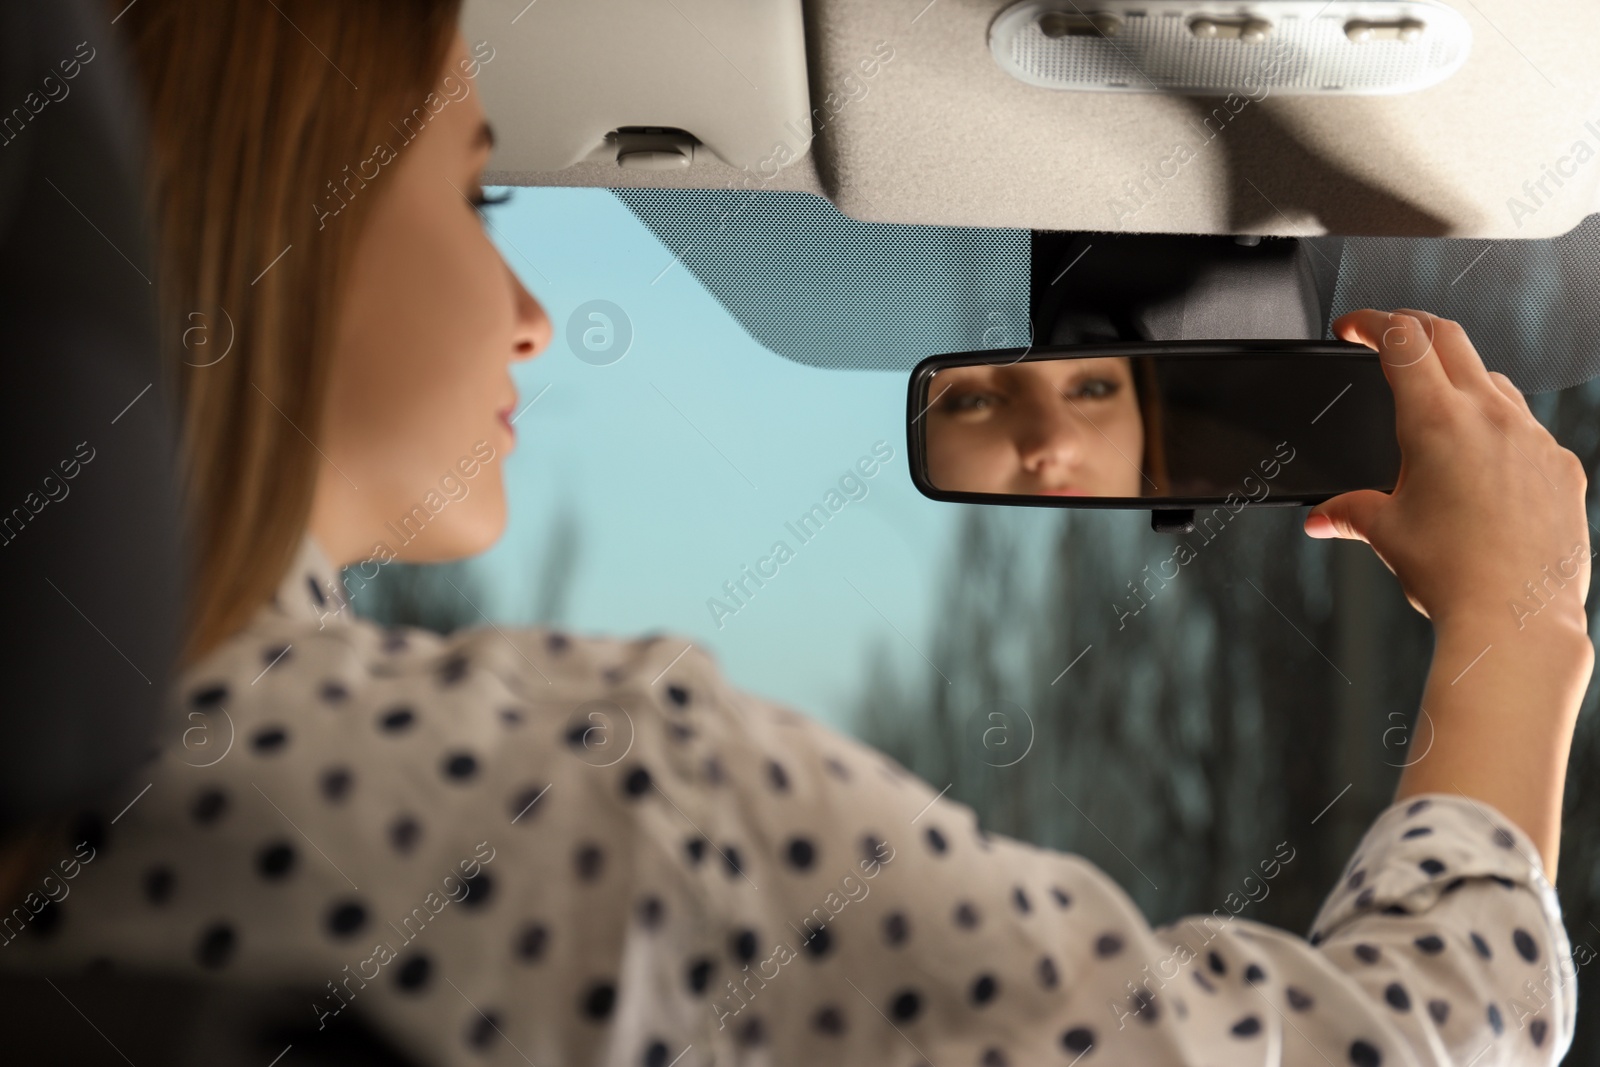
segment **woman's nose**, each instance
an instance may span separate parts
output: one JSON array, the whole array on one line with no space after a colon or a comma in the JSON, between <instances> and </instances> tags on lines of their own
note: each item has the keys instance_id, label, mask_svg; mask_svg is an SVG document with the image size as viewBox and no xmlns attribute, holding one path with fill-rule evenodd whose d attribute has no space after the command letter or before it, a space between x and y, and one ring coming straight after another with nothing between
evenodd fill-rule
<instances>
[{"instance_id":1,"label":"woman's nose","mask_svg":"<svg viewBox=\"0 0 1600 1067\"><path fill-rule=\"evenodd\" d=\"M513 360L524 360L539 355L550 343L553 336L553 326L542 305L523 285L507 264L507 271L512 285L515 304L515 333L513 343Z\"/></svg>"},{"instance_id":2,"label":"woman's nose","mask_svg":"<svg viewBox=\"0 0 1600 1067\"><path fill-rule=\"evenodd\" d=\"M1030 474L1041 475L1052 469L1071 468L1079 462L1085 449L1085 432L1093 432L1078 416L1058 405L1045 405L1033 412L1024 433L1019 437L1017 444L1023 468Z\"/></svg>"}]
</instances>

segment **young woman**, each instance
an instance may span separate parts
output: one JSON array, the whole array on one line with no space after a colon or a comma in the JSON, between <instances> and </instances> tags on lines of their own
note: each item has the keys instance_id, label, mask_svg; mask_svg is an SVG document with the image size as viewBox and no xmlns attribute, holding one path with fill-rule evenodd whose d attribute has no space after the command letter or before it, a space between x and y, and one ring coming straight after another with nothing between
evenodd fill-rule
<instances>
[{"instance_id":1,"label":"young woman","mask_svg":"<svg viewBox=\"0 0 1600 1067\"><path fill-rule=\"evenodd\" d=\"M504 522L499 460L512 445L510 364L545 347L551 327L480 230L474 207L490 141L470 73L490 56L456 40L454 3L403 0L216 5L209 0L144 0L128 10L151 111L170 323L231 315L238 341L219 361L172 346L186 401L187 469L198 558L191 656L164 741L41 938L11 944L11 965L80 965L96 957L235 980L306 983L322 993L307 1009L329 1028L350 1008L427 1063L1186 1064L1386 1065L1557 1062L1572 1039L1573 971L1553 889L1561 787L1573 720L1593 660L1582 613L1589 572L1583 472L1453 326L1420 312L1348 315L1337 329L1382 351L1396 395L1406 470L1396 493L1338 497L1307 519L1309 534L1369 539L1439 632L1425 703L1436 737L1361 844L1307 940L1217 911L1153 930L1110 878L1080 859L982 833L970 812L863 746L796 713L732 689L689 641L580 639L549 631L387 632L352 615L339 591L338 565L455 558L487 547ZM1530 579L1547 590L1536 613L1507 611Z\"/></svg>"},{"instance_id":2,"label":"young woman","mask_svg":"<svg viewBox=\"0 0 1600 1067\"><path fill-rule=\"evenodd\" d=\"M1149 358L1101 357L962 366L939 371L929 383L930 403L925 425L929 480L938 489L994 494L1130 497L1163 495L1167 490L1165 456L1161 446L1159 398L1153 363Z\"/></svg>"}]
</instances>

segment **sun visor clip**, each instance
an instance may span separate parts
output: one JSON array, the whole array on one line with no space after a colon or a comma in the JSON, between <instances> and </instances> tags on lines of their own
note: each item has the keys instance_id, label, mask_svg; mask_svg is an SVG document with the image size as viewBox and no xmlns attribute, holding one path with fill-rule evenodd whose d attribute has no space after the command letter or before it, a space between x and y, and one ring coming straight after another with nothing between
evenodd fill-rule
<instances>
[{"instance_id":1,"label":"sun visor clip","mask_svg":"<svg viewBox=\"0 0 1600 1067\"><path fill-rule=\"evenodd\" d=\"M615 145L617 166L633 170L662 171L686 169L693 163L697 139L684 130L659 127L622 127L607 136L607 141Z\"/></svg>"}]
</instances>

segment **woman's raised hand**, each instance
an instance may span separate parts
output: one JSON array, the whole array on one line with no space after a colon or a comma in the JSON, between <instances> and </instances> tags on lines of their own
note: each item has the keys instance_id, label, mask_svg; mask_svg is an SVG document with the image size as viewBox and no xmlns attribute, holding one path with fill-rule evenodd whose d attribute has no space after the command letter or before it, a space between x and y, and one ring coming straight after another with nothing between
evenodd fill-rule
<instances>
[{"instance_id":1,"label":"woman's raised hand","mask_svg":"<svg viewBox=\"0 0 1600 1067\"><path fill-rule=\"evenodd\" d=\"M1585 507L1586 476L1582 463L1535 419L1522 395L1505 375L1489 372L1460 324L1409 308L1387 313L1368 309L1345 314L1332 325L1337 336L1377 349L1394 394L1402 465L1394 492L1358 491L1338 496L1313 509L1304 526L1312 537L1345 537L1367 541L1399 579L1410 601L1440 628L1502 629L1495 621L1521 631L1534 614L1585 629L1584 603L1590 580L1590 539Z\"/></svg>"},{"instance_id":2,"label":"woman's raised hand","mask_svg":"<svg viewBox=\"0 0 1600 1067\"><path fill-rule=\"evenodd\" d=\"M1540 850L1547 878L1556 878L1563 788L1573 732L1595 658L1584 607L1590 579L1590 538L1585 506L1586 474L1581 462L1538 423L1509 378L1489 372L1459 324L1409 309L1392 312L1354 311L1333 323L1338 336L1376 348L1395 396L1401 471L1394 492L1359 491L1332 498L1313 510L1304 524L1308 535L1365 539L1396 575L1411 602L1435 623L1433 661L1396 799L1437 792L1465 795L1492 804L1524 830Z\"/></svg>"}]
</instances>

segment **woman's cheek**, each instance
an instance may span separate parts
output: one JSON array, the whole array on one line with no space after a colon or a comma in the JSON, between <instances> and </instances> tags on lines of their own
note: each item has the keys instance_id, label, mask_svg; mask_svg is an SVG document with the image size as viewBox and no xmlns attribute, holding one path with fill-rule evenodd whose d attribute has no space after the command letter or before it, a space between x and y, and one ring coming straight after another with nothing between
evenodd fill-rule
<instances>
[{"instance_id":1,"label":"woman's cheek","mask_svg":"<svg viewBox=\"0 0 1600 1067\"><path fill-rule=\"evenodd\" d=\"M1007 492L1017 464L1008 458L1008 449L990 435L983 433L979 427L954 420L944 420L938 430L943 446L932 450L929 459L929 476L936 488L950 490L1003 493Z\"/></svg>"},{"instance_id":2,"label":"woman's cheek","mask_svg":"<svg viewBox=\"0 0 1600 1067\"><path fill-rule=\"evenodd\" d=\"M1008 440L987 434L974 434L967 462L968 475L967 482L975 491L1003 494L1016 492L1015 484L1021 473L1016 447Z\"/></svg>"}]
</instances>

